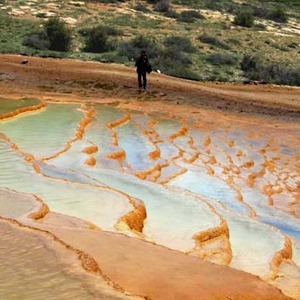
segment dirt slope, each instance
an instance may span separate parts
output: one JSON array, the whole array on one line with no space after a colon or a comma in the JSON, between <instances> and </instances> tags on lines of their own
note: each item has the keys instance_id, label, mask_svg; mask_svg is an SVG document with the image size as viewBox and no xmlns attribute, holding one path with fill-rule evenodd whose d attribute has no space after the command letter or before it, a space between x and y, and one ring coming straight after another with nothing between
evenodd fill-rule
<instances>
[{"instance_id":1,"label":"dirt slope","mask_svg":"<svg viewBox=\"0 0 300 300\"><path fill-rule=\"evenodd\" d=\"M300 88L294 87L284 87L269 85L251 85L223 83L200 83L171 77L153 72L149 77L149 89L147 93L139 94L137 90L137 80L134 68L121 65L92 62L85 62L73 60L61 60L48 58L24 57L16 55L0 55L0 85L3 97L6 94L12 96L15 92L19 96L29 96L33 94L37 96L62 98L66 100L78 97L87 100L109 98L111 102L117 99L129 100L158 101L174 104L185 105L235 113L248 113L261 115L280 116L290 119L300 119ZM25 64L21 64L24 59L29 62Z\"/></svg>"}]
</instances>

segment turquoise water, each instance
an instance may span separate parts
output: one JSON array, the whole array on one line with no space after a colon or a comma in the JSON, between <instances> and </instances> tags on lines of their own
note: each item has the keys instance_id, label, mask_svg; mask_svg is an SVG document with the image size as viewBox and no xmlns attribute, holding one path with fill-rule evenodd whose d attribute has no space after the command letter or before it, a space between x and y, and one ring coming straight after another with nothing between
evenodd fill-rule
<instances>
[{"instance_id":1,"label":"turquoise water","mask_svg":"<svg viewBox=\"0 0 300 300\"><path fill-rule=\"evenodd\" d=\"M17 100L9 99L5 99L1 98L0 101L1 102L0 109L0 115L3 114L15 111L15 110L26 107L35 105L40 104L40 100L34 99L21 99Z\"/></svg>"}]
</instances>

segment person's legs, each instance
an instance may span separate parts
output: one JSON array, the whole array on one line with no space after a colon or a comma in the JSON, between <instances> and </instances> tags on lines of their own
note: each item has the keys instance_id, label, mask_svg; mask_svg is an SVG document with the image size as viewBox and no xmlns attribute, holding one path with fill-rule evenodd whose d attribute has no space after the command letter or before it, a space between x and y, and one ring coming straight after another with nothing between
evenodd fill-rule
<instances>
[{"instance_id":1,"label":"person's legs","mask_svg":"<svg viewBox=\"0 0 300 300\"><path fill-rule=\"evenodd\" d=\"M142 74L143 78L143 88L146 89L147 85L147 78L146 73L144 73Z\"/></svg>"},{"instance_id":2,"label":"person's legs","mask_svg":"<svg viewBox=\"0 0 300 300\"><path fill-rule=\"evenodd\" d=\"M138 87L141 89L143 87L142 78L142 73L138 73Z\"/></svg>"}]
</instances>

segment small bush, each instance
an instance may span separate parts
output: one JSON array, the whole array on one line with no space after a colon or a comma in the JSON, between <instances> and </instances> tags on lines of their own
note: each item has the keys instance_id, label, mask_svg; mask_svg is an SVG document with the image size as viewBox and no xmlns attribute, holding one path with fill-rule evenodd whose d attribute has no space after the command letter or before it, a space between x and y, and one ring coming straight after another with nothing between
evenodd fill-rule
<instances>
[{"instance_id":1,"label":"small bush","mask_svg":"<svg viewBox=\"0 0 300 300\"><path fill-rule=\"evenodd\" d=\"M154 9L155 11L164 13L169 12L167 11L171 8L170 1L168 0L161 0L155 4Z\"/></svg>"},{"instance_id":2,"label":"small bush","mask_svg":"<svg viewBox=\"0 0 300 300\"><path fill-rule=\"evenodd\" d=\"M40 50L45 50L49 49L49 42L43 33L44 32L34 32L32 33L24 39L23 44L25 46Z\"/></svg>"},{"instance_id":3,"label":"small bush","mask_svg":"<svg viewBox=\"0 0 300 300\"><path fill-rule=\"evenodd\" d=\"M88 31L85 41L85 46L83 50L87 52L99 53L106 52L111 49L110 48L108 42L108 37L106 33L102 28L103 27L94 27Z\"/></svg>"},{"instance_id":4,"label":"small bush","mask_svg":"<svg viewBox=\"0 0 300 300\"><path fill-rule=\"evenodd\" d=\"M85 47L82 49L87 52L100 53L101 53L113 50L116 48L117 39L111 38L121 34L122 32L111 27L100 25L92 28L83 28L78 31L78 33L82 35L85 39Z\"/></svg>"},{"instance_id":5,"label":"small bush","mask_svg":"<svg viewBox=\"0 0 300 300\"><path fill-rule=\"evenodd\" d=\"M154 59L155 66L162 71L162 73L177 77L195 80L199 80L199 76L191 70L192 62L188 54L184 52L177 50L173 48L167 48L159 52L159 56Z\"/></svg>"},{"instance_id":6,"label":"small bush","mask_svg":"<svg viewBox=\"0 0 300 300\"><path fill-rule=\"evenodd\" d=\"M236 46L240 46L241 45L241 41L239 39L235 38L229 38L225 40L227 41L226 42Z\"/></svg>"},{"instance_id":7,"label":"small bush","mask_svg":"<svg viewBox=\"0 0 300 300\"><path fill-rule=\"evenodd\" d=\"M249 28L253 26L254 24L254 19L252 11L248 10L240 10L237 14L234 19L234 24L240 26Z\"/></svg>"},{"instance_id":8,"label":"small bush","mask_svg":"<svg viewBox=\"0 0 300 300\"><path fill-rule=\"evenodd\" d=\"M153 57L152 58L157 56L159 51L156 43L152 37L146 37L142 35L140 35L127 42L122 43L119 50L120 54L126 56L130 59L138 57L140 54L141 50L145 50L149 57Z\"/></svg>"},{"instance_id":9,"label":"small bush","mask_svg":"<svg viewBox=\"0 0 300 300\"><path fill-rule=\"evenodd\" d=\"M150 11L147 7L140 3L139 3L133 8L137 11L140 11L146 13Z\"/></svg>"},{"instance_id":10,"label":"small bush","mask_svg":"<svg viewBox=\"0 0 300 300\"><path fill-rule=\"evenodd\" d=\"M174 10L173 9L169 9L165 14L165 16L176 19L179 18L180 15Z\"/></svg>"},{"instance_id":11,"label":"small bush","mask_svg":"<svg viewBox=\"0 0 300 300\"><path fill-rule=\"evenodd\" d=\"M192 44L190 40L186 37L176 36L171 36L167 38L166 38L164 42L164 45L177 51L183 51L181 52L191 53L196 51L196 49Z\"/></svg>"},{"instance_id":12,"label":"small bush","mask_svg":"<svg viewBox=\"0 0 300 300\"><path fill-rule=\"evenodd\" d=\"M257 70L257 64L255 60L251 57L247 55L246 54L243 58L242 62L241 63L241 67L242 71L247 72L253 72Z\"/></svg>"},{"instance_id":13,"label":"small bush","mask_svg":"<svg viewBox=\"0 0 300 300\"><path fill-rule=\"evenodd\" d=\"M206 18L197 11L193 10L188 10L180 13L178 20L182 22L191 23L198 19L204 19Z\"/></svg>"},{"instance_id":14,"label":"small bush","mask_svg":"<svg viewBox=\"0 0 300 300\"><path fill-rule=\"evenodd\" d=\"M264 63L254 58L245 55L241 64L241 68L244 72L244 76L252 80L255 80L288 85L300 86L300 67L294 67L294 68L283 65L272 63Z\"/></svg>"},{"instance_id":15,"label":"small bush","mask_svg":"<svg viewBox=\"0 0 300 300\"><path fill-rule=\"evenodd\" d=\"M67 27L65 22L61 20L57 17L52 17L44 23L43 29L38 31L34 31L30 33L25 37L23 41L23 45L31 47L40 50L50 50L57 51L66 52L70 50L72 38L71 34L71 30Z\"/></svg>"},{"instance_id":16,"label":"small bush","mask_svg":"<svg viewBox=\"0 0 300 300\"><path fill-rule=\"evenodd\" d=\"M268 18L276 22L282 23L286 23L288 21L288 17L287 17L286 13L282 7L276 7L271 10L272 11L268 14Z\"/></svg>"},{"instance_id":17,"label":"small bush","mask_svg":"<svg viewBox=\"0 0 300 300\"><path fill-rule=\"evenodd\" d=\"M231 49L230 48L230 46L224 42L213 36L212 36L205 34L201 34L203 35L199 36L199 40L204 43L216 46L216 47L221 48L227 50Z\"/></svg>"},{"instance_id":18,"label":"small bush","mask_svg":"<svg viewBox=\"0 0 300 300\"><path fill-rule=\"evenodd\" d=\"M266 30L267 27L265 27L267 26L261 23L257 23L259 24L255 24L254 27L255 29L260 30Z\"/></svg>"},{"instance_id":19,"label":"small bush","mask_svg":"<svg viewBox=\"0 0 300 300\"><path fill-rule=\"evenodd\" d=\"M215 53L208 55L206 58L207 61L214 65L232 65L236 64L237 58L233 56L228 54L220 53Z\"/></svg>"},{"instance_id":20,"label":"small bush","mask_svg":"<svg viewBox=\"0 0 300 300\"><path fill-rule=\"evenodd\" d=\"M45 34L49 43L49 50L60 51L69 51L71 44L72 38L71 34L71 30L67 27L65 22L61 20L57 17L51 17L45 24L44 26Z\"/></svg>"}]
</instances>

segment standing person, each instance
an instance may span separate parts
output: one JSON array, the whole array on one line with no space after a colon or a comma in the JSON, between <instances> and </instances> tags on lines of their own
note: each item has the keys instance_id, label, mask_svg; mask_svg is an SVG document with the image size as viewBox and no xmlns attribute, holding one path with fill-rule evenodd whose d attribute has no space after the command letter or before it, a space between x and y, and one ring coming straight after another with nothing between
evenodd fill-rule
<instances>
[{"instance_id":1,"label":"standing person","mask_svg":"<svg viewBox=\"0 0 300 300\"><path fill-rule=\"evenodd\" d=\"M148 60L148 58L146 52L143 50L142 49L140 56L136 61L135 66L138 68L136 69L138 76L138 83L139 89L142 89L146 90L147 86L147 73L150 74L152 70L152 68Z\"/></svg>"}]
</instances>

